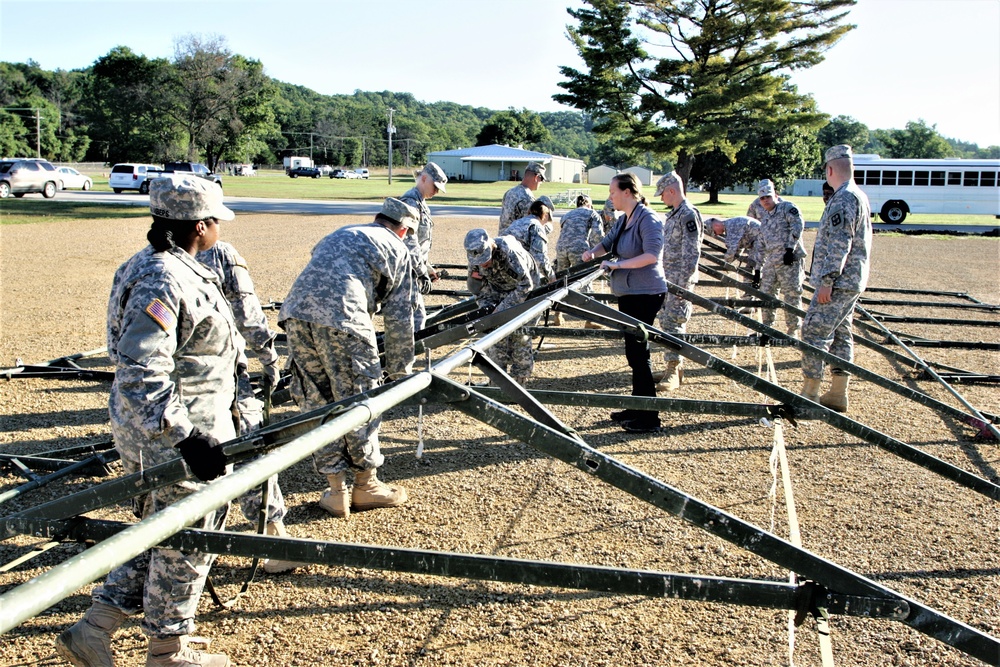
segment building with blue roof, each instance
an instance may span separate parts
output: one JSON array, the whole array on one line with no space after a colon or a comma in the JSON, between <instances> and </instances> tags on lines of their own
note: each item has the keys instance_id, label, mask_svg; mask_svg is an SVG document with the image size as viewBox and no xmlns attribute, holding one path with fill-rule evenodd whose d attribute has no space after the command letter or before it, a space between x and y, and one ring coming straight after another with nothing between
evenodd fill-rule
<instances>
[{"instance_id":1,"label":"building with blue roof","mask_svg":"<svg viewBox=\"0 0 1000 667\"><path fill-rule=\"evenodd\" d=\"M585 164L582 160L506 146L494 144L490 145L428 153L427 159L436 163L444 170L450 180L461 180L485 182L514 180L520 181L529 162L538 162L546 167L546 179L553 182L582 183Z\"/></svg>"}]
</instances>

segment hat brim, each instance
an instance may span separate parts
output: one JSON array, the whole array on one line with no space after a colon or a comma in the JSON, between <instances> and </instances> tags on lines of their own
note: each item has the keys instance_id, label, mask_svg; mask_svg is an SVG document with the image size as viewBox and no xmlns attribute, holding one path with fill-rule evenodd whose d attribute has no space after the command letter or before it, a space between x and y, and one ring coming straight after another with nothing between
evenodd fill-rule
<instances>
[{"instance_id":1,"label":"hat brim","mask_svg":"<svg viewBox=\"0 0 1000 667\"><path fill-rule=\"evenodd\" d=\"M467 251L468 260L470 265L482 265L488 262L492 259L492 249L488 245L484 250Z\"/></svg>"},{"instance_id":2,"label":"hat brim","mask_svg":"<svg viewBox=\"0 0 1000 667\"><path fill-rule=\"evenodd\" d=\"M220 202L218 205L212 208L211 216L221 221L230 221L234 220L236 216L234 211L231 210Z\"/></svg>"},{"instance_id":3,"label":"hat brim","mask_svg":"<svg viewBox=\"0 0 1000 667\"><path fill-rule=\"evenodd\" d=\"M445 182L438 182L434 181L434 185L437 189L438 191L442 193L446 193L446 189Z\"/></svg>"}]
</instances>

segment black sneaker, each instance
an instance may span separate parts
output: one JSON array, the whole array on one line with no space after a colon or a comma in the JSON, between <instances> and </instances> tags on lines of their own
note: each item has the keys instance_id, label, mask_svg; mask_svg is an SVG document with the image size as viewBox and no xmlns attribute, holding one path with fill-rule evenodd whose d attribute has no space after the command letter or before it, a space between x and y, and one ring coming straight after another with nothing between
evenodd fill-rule
<instances>
[{"instance_id":1,"label":"black sneaker","mask_svg":"<svg viewBox=\"0 0 1000 667\"><path fill-rule=\"evenodd\" d=\"M661 422L659 418L637 418L621 422L623 429L628 432L635 433L650 433L659 431L661 427Z\"/></svg>"},{"instance_id":2,"label":"black sneaker","mask_svg":"<svg viewBox=\"0 0 1000 667\"><path fill-rule=\"evenodd\" d=\"M610 418L611 420L619 423L633 419L639 416L638 411L631 409L622 410L610 413Z\"/></svg>"}]
</instances>

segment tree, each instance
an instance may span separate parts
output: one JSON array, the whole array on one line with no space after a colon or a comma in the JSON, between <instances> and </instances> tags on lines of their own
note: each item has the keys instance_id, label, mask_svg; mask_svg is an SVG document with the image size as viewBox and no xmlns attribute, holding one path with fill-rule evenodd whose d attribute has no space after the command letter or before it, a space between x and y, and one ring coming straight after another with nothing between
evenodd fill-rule
<instances>
[{"instance_id":1,"label":"tree","mask_svg":"<svg viewBox=\"0 0 1000 667\"><path fill-rule=\"evenodd\" d=\"M816 138L823 149L842 144L851 145L855 152L862 152L869 142L870 138L869 128L863 123L850 116L840 115L833 119L819 131Z\"/></svg>"},{"instance_id":2,"label":"tree","mask_svg":"<svg viewBox=\"0 0 1000 667\"><path fill-rule=\"evenodd\" d=\"M928 126L923 119L907 122L905 130L895 129L881 132L879 136L886 149L885 157L894 158L940 158L954 156L957 152L936 130L936 125Z\"/></svg>"},{"instance_id":3,"label":"tree","mask_svg":"<svg viewBox=\"0 0 1000 667\"><path fill-rule=\"evenodd\" d=\"M555 100L589 113L597 120L594 130L603 135L622 137L631 147L675 158L676 169L687 180L696 156L716 150L732 158L740 147L733 142L733 134L755 130L778 130L790 124L817 130L826 117L820 113L791 114L804 98L786 83L786 71L807 68L822 61L824 52L855 26L839 24L856 0L635 0L629 3L612 0L586 0L592 9L566 10L580 23L567 29L588 70L583 72L569 67L559 68L567 80L557 84L567 92L552 96Z\"/></svg>"},{"instance_id":4,"label":"tree","mask_svg":"<svg viewBox=\"0 0 1000 667\"><path fill-rule=\"evenodd\" d=\"M510 146L536 144L549 140L552 136L542 123L541 119L537 113L524 109L518 111L512 109L495 113L484 126L476 138L476 146L482 146L496 144L506 145Z\"/></svg>"},{"instance_id":5,"label":"tree","mask_svg":"<svg viewBox=\"0 0 1000 667\"><path fill-rule=\"evenodd\" d=\"M169 75L169 63L163 59L150 60L133 52L127 46L117 46L95 62L85 83L80 107L88 122L91 142L88 158L111 163L133 161L147 161L165 153L176 140L177 133L172 118L158 111Z\"/></svg>"},{"instance_id":6,"label":"tree","mask_svg":"<svg viewBox=\"0 0 1000 667\"><path fill-rule=\"evenodd\" d=\"M182 126L188 139L186 153L187 160L195 161L202 152L208 165L212 169L223 156L242 159L241 155L254 141L279 132L270 105L274 92L260 62L232 54L226 46L224 37L188 35L176 40L170 104L166 111Z\"/></svg>"},{"instance_id":7,"label":"tree","mask_svg":"<svg viewBox=\"0 0 1000 667\"><path fill-rule=\"evenodd\" d=\"M718 195L719 191L737 184L737 180L734 159L719 150L714 150L699 156L692 166L689 178L691 183L697 184L710 193L709 203L719 203Z\"/></svg>"}]
</instances>

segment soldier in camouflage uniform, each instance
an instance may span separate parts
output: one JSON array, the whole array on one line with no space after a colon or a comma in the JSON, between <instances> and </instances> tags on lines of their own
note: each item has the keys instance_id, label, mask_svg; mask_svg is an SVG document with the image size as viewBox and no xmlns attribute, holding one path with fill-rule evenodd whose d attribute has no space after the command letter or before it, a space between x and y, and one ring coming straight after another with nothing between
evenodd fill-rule
<instances>
[{"instance_id":1,"label":"soldier in camouflage uniform","mask_svg":"<svg viewBox=\"0 0 1000 667\"><path fill-rule=\"evenodd\" d=\"M520 183L506 192L503 198L498 231L498 236L506 234L511 223L528 215L528 210L531 204L535 199L534 192L545 179L546 172L544 166L536 162L531 162L526 166L523 179Z\"/></svg>"},{"instance_id":2,"label":"soldier in camouflage uniform","mask_svg":"<svg viewBox=\"0 0 1000 667\"><path fill-rule=\"evenodd\" d=\"M827 150L825 155L827 180L835 190L823 213L813 252L809 279L815 290L807 311L802 331L803 341L853 363L852 319L856 303L866 287L869 275L872 236L870 203L864 192L859 189L853 179L853 155L850 145L838 145ZM802 395L840 412L847 412L849 373L835 364L831 367L832 383L831 390L817 397L825 368L823 360L804 351L802 366L804 383Z\"/></svg>"},{"instance_id":3,"label":"soldier in camouflage uniform","mask_svg":"<svg viewBox=\"0 0 1000 667\"><path fill-rule=\"evenodd\" d=\"M606 201L601 211L602 227L603 236L609 233L617 218L615 206L610 196Z\"/></svg>"},{"instance_id":4,"label":"soldier in camouflage uniform","mask_svg":"<svg viewBox=\"0 0 1000 667\"><path fill-rule=\"evenodd\" d=\"M662 264L667 281L688 290L693 290L698 280L698 265L704 230L700 212L687 201L683 182L677 173L672 171L659 179L654 196L660 196L662 203L673 209L665 219ZM669 333L684 333L692 311L692 305L689 301L668 292L658 316L660 328ZM678 388L682 379L681 358L675 350L669 349L663 354L667 369L662 373L653 374L660 383L656 389L670 391Z\"/></svg>"},{"instance_id":5,"label":"soldier in camouflage uniform","mask_svg":"<svg viewBox=\"0 0 1000 667\"><path fill-rule=\"evenodd\" d=\"M413 275L411 257L401 239L408 230L415 231L419 223L419 212L398 199L388 198L372 223L341 228L323 238L313 250L311 260L296 280L280 311L279 323L288 334L292 394L301 410L314 409L377 387L382 379L373 315L379 307L384 318L386 370L391 380L410 374L414 357L413 316ZM313 458L318 472L326 477L331 487L320 498L319 506L333 516L348 517L352 508L358 510L399 506L409 499L405 487L383 484L375 472L384 462L378 438L379 417L318 452ZM354 472L355 482L351 490L347 485L348 470Z\"/></svg>"},{"instance_id":6,"label":"soldier in camouflage uniform","mask_svg":"<svg viewBox=\"0 0 1000 667\"><path fill-rule=\"evenodd\" d=\"M575 209L562 216L560 220L560 231L556 246L556 267L558 271L564 271L582 262L582 254L597 245L606 233L602 213L593 209L591 198L584 193L577 197ZM584 324L585 328L601 329L601 325L587 320ZM559 327L563 322L561 313L556 312L554 324ZM613 217L614 209L612 204L611 211ZM584 290L590 292L589 286Z\"/></svg>"},{"instance_id":7,"label":"soldier in camouflage uniform","mask_svg":"<svg viewBox=\"0 0 1000 667\"><path fill-rule=\"evenodd\" d=\"M776 299L780 291L784 303L800 309L804 271L802 259L807 255L801 238L804 227L804 221L798 209L789 201L777 200L773 186L768 180L758 189L759 201L766 212L761 222L760 240L763 246L763 263L761 271L761 291ZM787 334L794 337L799 335L801 319L798 315L786 310L785 315ZM773 326L775 319L775 309L765 307L762 311L762 322L768 326Z\"/></svg>"},{"instance_id":8,"label":"soldier in camouflage uniform","mask_svg":"<svg viewBox=\"0 0 1000 667\"><path fill-rule=\"evenodd\" d=\"M485 229L475 229L468 232L464 242L469 264L468 284L480 306L491 307L495 313L522 303L529 291L539 286L533 281L532 258L513 236L501 236L491 239ZM534 363L530 337L524 329L519 329L492 347L488 352L489 356L518 383L523 385L532 372Z\"/></svg>"},{"instance_id":9,"label":"soldier in camouflage uniform","mask_svg":"<svg viewBox=\"0 0 1000 667\"><path fill-rule=\"evenodd\" d=\"M755 273L756 278L755 282L759 280L762 257L762 244L759 240L760 230L760 224L758 220L748 216L740 216L724 220L717 218L706 220L714 236L723 239L726 245L725 262L732 263L743 253L743 259L747 270Z\"/></svg>"},{"instance_id":10,"label":"soldier in camouflage uniform","mask_svg":"<svg viewBox=\"0 0 1000 667\"><path fill-rule=\"evenodd\" d=\"M125 470L129 474L182 456L197 479L185 479L136 499L136 513L145 518L203 488L205 482L227 473L226 458L220 442L236 437L237 362L243 344L217 275L194 259L218 240L220 221L234 219L234 213L223 205L221 187L194 175L154 179L150 187L150 207L154 220L147 237L151 243L116 270L110 296L107 327L108 354L116 369L109 400L111 430ZM153 548L114 569L93 594L93 604L82 619L59 636L55 645L60 656L75 665L114 665L109 640L126 616L143 611L142 629L150 637L146 666L189 665L229 666L226 655L196 652L187 647L187 636L195 630L194 615L215 554ZM195 528L223 530L228 509L227 505L204 517Z\"/></svg>"},{"instance_id":11,"label":"soldier in camouflage uniform","mask_svg":"<svg viewBox=\"0 0 1000 667\"><path fill-rule=\"evenodd\" d=\"M538 285L547 283L555 279L555 272L548 254L548 236L552 228L552 209L548 197L543 197L532 202L528 215L512 222L507 231L506 235L513 236L530 255L533 261L533 282Z\"/></svg>"},{"instance_id":12,"label":"soldier in camouflage uniform","mask_svg":"<svg viewBox=\"0 0 1000 667\"><path fill-rule=\"evenodd\" d=\"M420 213L420 221L416 233L407 233L403 240L410 252L413 261L415 274L414 305L414 332L421 330L426 319L426 311L423 296L431 291L433 281L438 280L438 273L430 263L429 256L432 245L433 228L434 224L426 201L440 192L446 192L447 177L441 167L433 162L428 162L418 176L415 186L400 196L400 200L408 204Z\"/></svg>"},{"instance_id":13,"label":"soldier in camouflage uniform","mask_svg":"<svg viewBox=\"0 0 1000 667\"><path fill-rule=\"evenodd\" d=\"M220 240L212 248L198 253L196 259L214 271L220 279L223 291L231 306L236 324L246 346L252 349L260 361L263 374L272 388L277 385L279 378L278 355L273 344L277 333L270 329L254 287L246 261L231 244ZM238 402L240 418L240 434L244 435L259 428L263 422L263 402L255 396L252 388L245 355L241 355L238 364ZM282 520L287 511L276 474L267 480L266 534L283 537L288 535ZM257 522L261 509L262 493L255 489L240 496L237 500L244 517L253 524ZM261 564L267 573L288 572L298 566L295 562L266 558Z\"/></svg>"}]
</instances>

